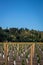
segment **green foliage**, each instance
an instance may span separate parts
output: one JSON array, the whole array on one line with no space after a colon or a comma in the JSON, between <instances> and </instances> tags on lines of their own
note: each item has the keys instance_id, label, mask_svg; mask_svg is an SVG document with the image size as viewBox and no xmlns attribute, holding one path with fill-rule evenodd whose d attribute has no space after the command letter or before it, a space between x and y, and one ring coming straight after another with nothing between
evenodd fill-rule
<instances>
[{"instance_id":1,"label":"green foliage","mask_svg":"<svg viewBox=\"0 0 43 65\"><path fill-rule=\"evenodd\" d=\"M16 59L16 55L14 55L13 60L15 60Z\"/></svg>"},{"instance_id":2,"label":"green foliage","mask_svg":"<svg viewBox=\"0 0 43 65\"><path fill-rule=\"evenodd\" d=\"M25 65L25 63L23 59L22 61L22 65Z\"/></svg>"},{"instance_id":3,"label":"green foliage","mask_svg":"<svg viewBox=\"0 0 43 65\"><path fill-rule=\"evenodd\" d=\"M16 28L8 28L10 29L6 28L8 29L2 29L0 26L0 42L4 42L6 41L10 42L8 41L15 42L32 42L39 41L37 42L42 41L43 43L43 38L40 37L42 36L40 31L32 30L30 30L26 28L25 29L23 28L20 29Z\"/></svg>"}]
</instances>

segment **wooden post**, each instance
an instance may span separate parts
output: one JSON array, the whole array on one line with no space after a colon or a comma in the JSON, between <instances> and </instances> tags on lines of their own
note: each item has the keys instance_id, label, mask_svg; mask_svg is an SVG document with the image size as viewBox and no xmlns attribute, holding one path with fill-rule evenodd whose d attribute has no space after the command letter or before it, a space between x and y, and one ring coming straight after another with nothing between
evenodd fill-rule
<instances>
[{"instance_id":1,"label":"wooden post","mask_svg":"<svg viewBox=\"0 0 43 65\"><path fill-rule=\"evenodd\" d=\"M33 59L35 51L35 45L34 43L31 47L30 57L31 55L30 60L31 58L30 62L31 60L30 64L33 65Z\"/></svg>"},{"instance_id":2,"label":"wooden post","mask_svg":"<svg viewBox=\"0 0 43 65\"><path fill-rule=\"evenodd\" d=\"M33 56L34 58L35 48L35 42L32 47L34 48L32 48L33 52Z\"/></svg>"},{"instance_id":3,"label":"wooden post","mask_svg":"<svg viewBox=\"0 0 43 65\"><path fill-rule=\"evenodd\" d=\"M33 65L32 62L33 64L32 59L32 45L30 51L31 51L30 54L30 65Z\"/></svg>"},{"instance_id":4,"label":"wooden post","mask_svg":"<svg viewBox=\"0 0 43 65\"><path fill-rule=\"evenodd\" d=\"M4 44L4 49L5 61L5 65L9 65L7 64L8 62L8 46L7 42L5 43Z\"/></svg>"}]
</instances>

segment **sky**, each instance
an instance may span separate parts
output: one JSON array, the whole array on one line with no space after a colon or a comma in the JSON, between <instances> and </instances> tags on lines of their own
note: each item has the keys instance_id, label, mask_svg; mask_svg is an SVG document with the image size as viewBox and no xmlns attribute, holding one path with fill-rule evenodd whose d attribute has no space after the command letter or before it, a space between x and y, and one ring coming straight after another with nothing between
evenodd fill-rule
<instances>
[{"instance_id":1,"label":"sky","mask_svg":"<svg viewBox=\"0 0 43 65\"><path fill-rule=\"evenodd\" d=\"M0 0L0 27L5 28L15 27L18 28L25 28L38 30L43 31L43 0Z\"/></svg>"}]
</instances>

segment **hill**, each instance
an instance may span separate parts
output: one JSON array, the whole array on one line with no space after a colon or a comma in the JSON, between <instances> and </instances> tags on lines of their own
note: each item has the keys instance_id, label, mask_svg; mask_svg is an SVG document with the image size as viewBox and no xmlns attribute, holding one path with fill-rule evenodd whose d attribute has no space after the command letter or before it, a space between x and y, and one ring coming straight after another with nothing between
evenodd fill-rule
<instances>
[{"instance_id":1,"label":"hill","mask_svg":"<svg viewBox=\"0 0 43 65\"><path fill-rule=\"evenodd\" d=\"M1 26L0 28L0 42L6 42L4 41L13 42L43 42L43 31L39 31L35 30L31 29L33 30L30 30L26 28L25 29L23 28L17 29L19 28L11 28L7 29L9 28L3 29Z\"/></svg>"}]
</instances>

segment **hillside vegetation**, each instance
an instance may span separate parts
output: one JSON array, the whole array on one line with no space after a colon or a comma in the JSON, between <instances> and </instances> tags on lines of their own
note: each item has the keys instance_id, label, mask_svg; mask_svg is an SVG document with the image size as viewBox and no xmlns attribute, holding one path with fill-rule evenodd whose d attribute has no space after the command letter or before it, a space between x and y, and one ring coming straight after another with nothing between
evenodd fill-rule
<instances>
[{"instance_id":1,"label":"hillside vegetation","mask_svg":"<svg viewBox=\"0 0 43 65\"><path fill-rule=\"evenodd\" d=\"M11 28L7 29L9 28L3 29L1 26L0 28L0 42L6 42L4 41L13 42L36 42L34 41L39 42L43 42L43 32L34 30L32 30L34 29L30 30L26 28L25 29L23 28L17 29L19 28Z\"/></svg>"}]
</instances>

